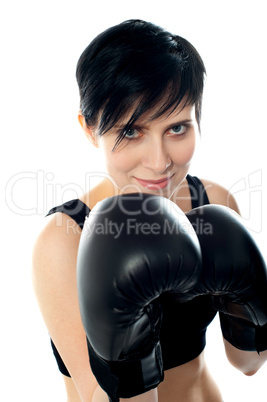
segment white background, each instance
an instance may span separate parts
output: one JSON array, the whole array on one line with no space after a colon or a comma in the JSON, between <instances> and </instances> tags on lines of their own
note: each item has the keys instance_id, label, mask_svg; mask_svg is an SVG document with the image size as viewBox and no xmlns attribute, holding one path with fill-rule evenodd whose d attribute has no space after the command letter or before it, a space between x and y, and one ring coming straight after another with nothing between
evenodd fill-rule
<instances>
[{"instance_id":1,"label":"white background","mask_svg":"<svg viewBox=\"0 0 267 402\"><path fill-rule=\"evenodd\" d=\"M1 271L1 374L0 401L17 401L60 402L66 400L63 384L50 349L48 334L41 318L31 285L31 253L34 241L43 224L45 213L54 205L78 196L88 189L90 173L102 171L101 158L85 139L76 118L79 105L75 76L76 63L80 54L95 35L108 27L133 17L148 20L190 40L203 57L208 73L204 100L201 147L190 173L218 182L233 192L239 203L246 226L253 232L266 258L267 217L263 207L266 203L266 187L267 165L265 156L267 67L266 48L266 6L264 0L184 1L88 1L80 0L10 1L2 4L0 12L1 62L0 86L1 102L1 184L7 198L1 197L2 264ZM267 365L254 377L246 377L230 366L223 352L219 324L216 319L209 329L206 353L210 369L221 388L226 402L267 401L266 383Z\"/></svg>"}]
</instances>

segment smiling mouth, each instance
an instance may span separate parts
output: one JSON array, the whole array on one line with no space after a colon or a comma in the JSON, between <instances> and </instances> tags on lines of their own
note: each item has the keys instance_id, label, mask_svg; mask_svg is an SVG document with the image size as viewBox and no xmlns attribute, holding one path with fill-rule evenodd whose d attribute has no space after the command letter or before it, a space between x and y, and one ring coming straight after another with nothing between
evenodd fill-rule
<instances>
[{"instance_id":1,"label":"smiling mouth","mask_svg":"<svg viewBox=\"0 0 267 402\"><path fill-rule=\"evenodd\" d=\"M135 178L141 186L142 186L148 189L153 190L163 189L167 187L169 185L174 174L172 176L163 178L164 179L156 180L146 180L135 177Z\"/></svg>"}]
</instances>

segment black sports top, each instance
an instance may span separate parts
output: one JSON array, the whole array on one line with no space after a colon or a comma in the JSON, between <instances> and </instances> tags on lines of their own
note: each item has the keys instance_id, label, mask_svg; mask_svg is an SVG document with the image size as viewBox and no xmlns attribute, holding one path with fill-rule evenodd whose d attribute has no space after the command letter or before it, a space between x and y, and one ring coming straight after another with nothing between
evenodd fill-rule
<instances>
[{"instance_id":1,"label":"black sports top","mask_svg":"<svg viewBox=\"0 0 267 402\"><path fill-rule=\"evenodd\" d=\"M197 297L191 301L186 303L180 303L176 302L174 294L164 293L161 297L163 309L163 318L160 336L164 370L178 366L190 361L197 357L203 350L206 344L206 331L207 327L215 317L216 311L212 309L210 297L206 296ZM49 212L47 216L57 212L61 212L66 214L72 218L82 230L85 218L91 211L84 203L77 199L75 199L53 208ZM186 179L188 183L191 197L192 209L209 203L208 197L202 182L195 176L187 175ZM51 339L52 348L61 374L71 377L55 346Z\"/></svg>"}]
</instances>

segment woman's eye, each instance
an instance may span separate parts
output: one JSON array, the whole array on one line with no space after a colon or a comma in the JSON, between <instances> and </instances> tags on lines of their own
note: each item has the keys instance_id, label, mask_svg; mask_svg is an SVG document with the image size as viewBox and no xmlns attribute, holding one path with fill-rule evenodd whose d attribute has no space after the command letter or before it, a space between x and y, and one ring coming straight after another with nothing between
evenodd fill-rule
<instances>
[{"instance_id":1,"label":"woman's eye","mask_svg":"<svg viewBox=\"0 0 267 402\"><path fill-rule=\"evenodd\" d=\"M179 125L172 127L169 131L170 134L174 134L179 135L184 134L186 131L186 126L184 125Z\"/></svg>"},{"instance_id":2,"label":"woman's eye","mask_svg":"<svg viewBox=\"0 0 267 402\"><path fill-rule=\"evenodd\" d=\"M131 128L127 130L124 135L125 135L125 138L130 139L134 139L139 137L139 132L135 129L133 128Z\"/></svg>"}]
</instances>

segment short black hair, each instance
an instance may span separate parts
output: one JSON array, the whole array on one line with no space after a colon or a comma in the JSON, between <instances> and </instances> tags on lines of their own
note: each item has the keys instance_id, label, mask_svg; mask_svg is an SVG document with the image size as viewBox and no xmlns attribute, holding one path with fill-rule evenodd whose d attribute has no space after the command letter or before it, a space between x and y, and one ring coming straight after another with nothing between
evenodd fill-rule
<instances>
[{"instance_id":1,"label":"short black hair","mask_svg":"<svg viewBox=\"0 0 267 402\"><path fill-rule=\"evenodd\" d=\"M201 110L205 73L205 66L198 52L186 39L168 32L156 25L142 20L128 20L112 27L99 34L88 46L80 56L77 66L76 74L80 95L80 108L87 125L94 127L100 116L99 134L102 135L112 128L133 106L138 101L135 109L131 117L117 138L115 146L124 138L125 133L141 115L148 111L160 106L155 114L151 116L151 120L159 117L169 111L170 113L178 107L182 100L186 99L184 105L190 104L195 105L197 123L200 125Z\"/></svg>"}]
</instances>

